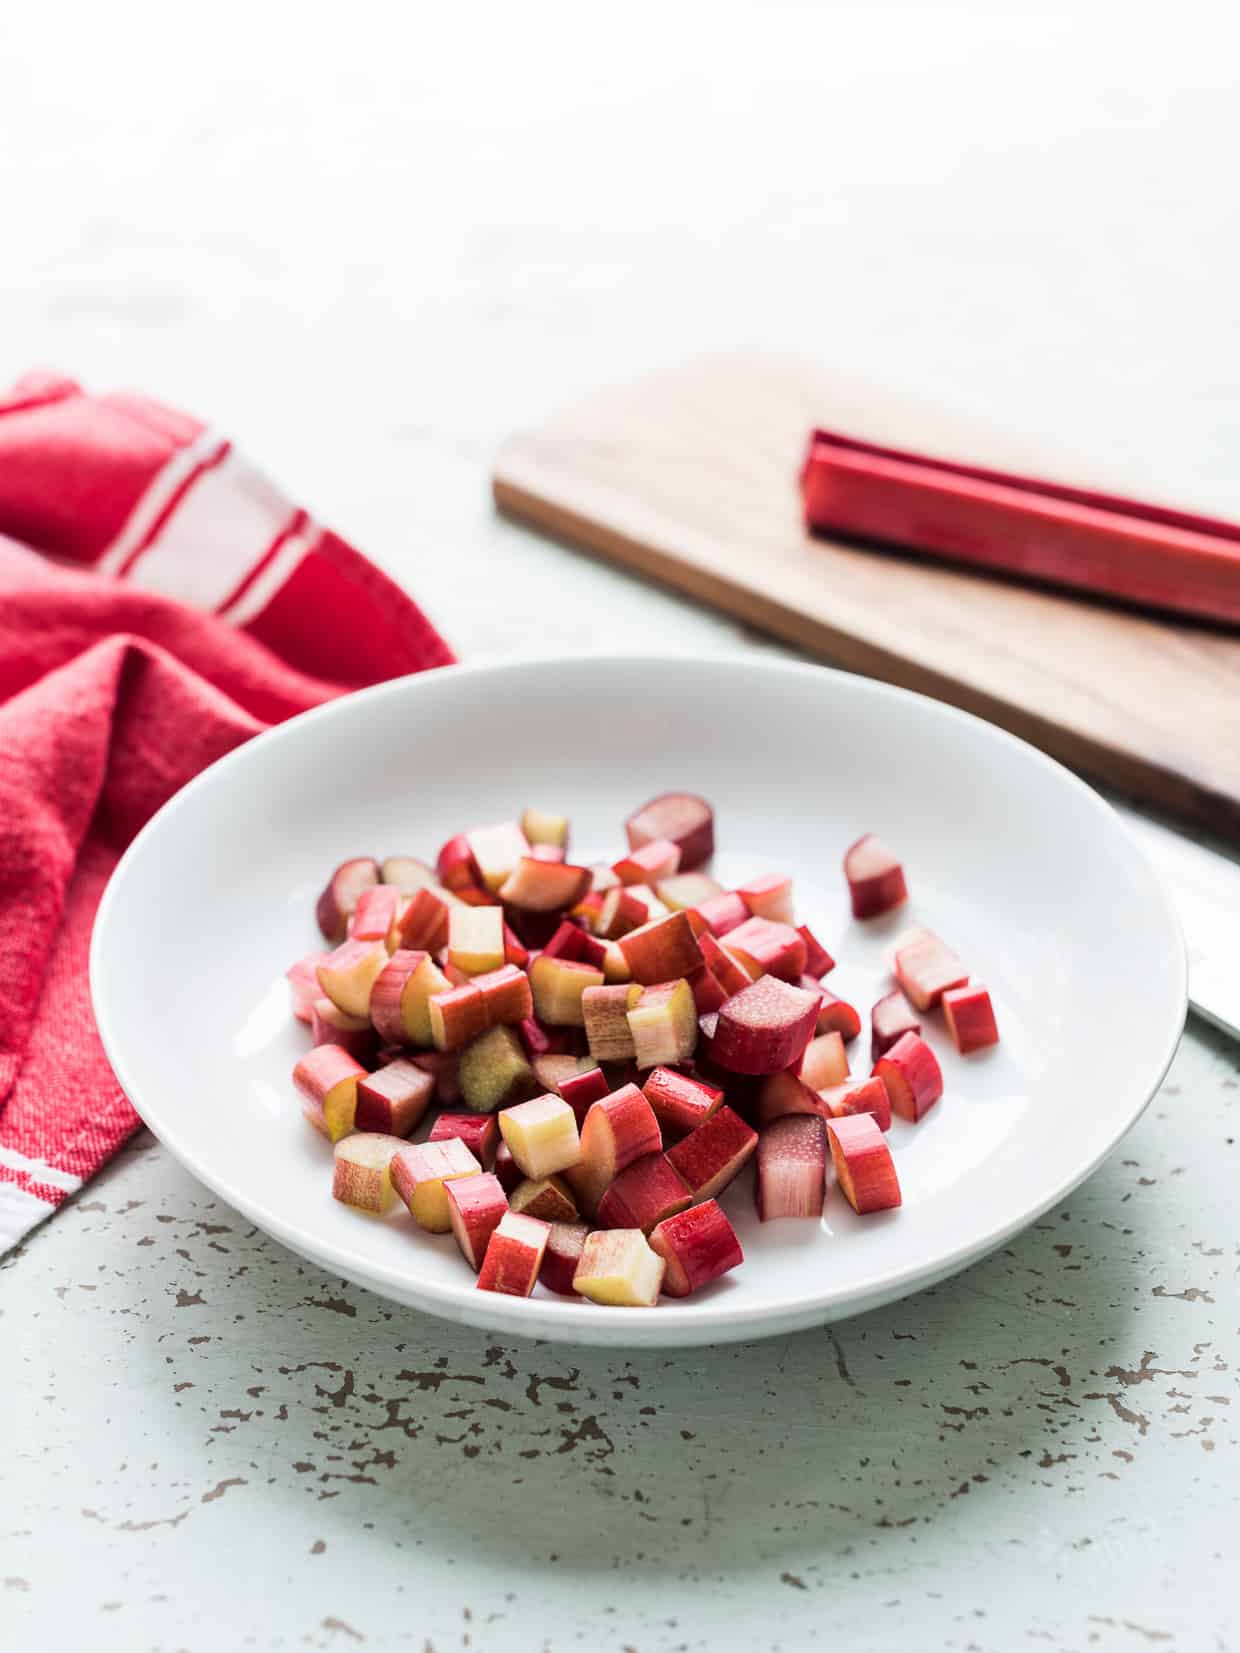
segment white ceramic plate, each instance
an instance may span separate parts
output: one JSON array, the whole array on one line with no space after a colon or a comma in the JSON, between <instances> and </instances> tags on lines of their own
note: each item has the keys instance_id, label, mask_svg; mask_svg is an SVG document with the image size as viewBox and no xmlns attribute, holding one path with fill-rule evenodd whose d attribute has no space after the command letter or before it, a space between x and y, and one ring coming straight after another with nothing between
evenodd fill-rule
<instances>
[{"instance_id":1,"label":"white ceramic plate","mask_svg":"<svg viewBox=\"0 0 1240 1653\"><path fill-rule=\"evenodd\" d=\"M889 1302L962 1268L1031 1222L1085 1178L1139 1116L1167 1068L1185 1020L1186 964L1178 925L1155 878L1107 805L1068 771L996 728L928 699L822 668L754 659L582 657L441 670L358 693L286 724L219 762L171 801L133 843L107 888L94 935L90 976L101 1037L122 1084L150 1127L197 1178L279 1240L327 1269L422 1310L508 1333L623 1346L710 1343L786 1332ZM950 940L993 992L1003 1044L963 1060L932 1016L926 1020L945 1072L945 1098L918 1127L896 1122L891 1137L905 1199L901 1211L857 1219L832 1188L823 1222L756 1223L748 1174L723 1197L747 1251L744 1267L690 1300L627 1311L547 1295L520 1301L478 1291L451 1238L423 1235L403 1213L370 1219L332 1201L327 1144L305 1125L289 1075L308 1038L288 1012L284 967L318 944L313 902L330 868L352 854L433 853L449 833L517 813L527 801L572 812L575 848L587 859L620 849L625 815L666 789L697 791L714 801L724 880L775 869L795 875L799 910L841 962L828 985L863 1010L887 987L883 951L899 928L924 922ZM904 856L913 899L898 916L862 925L850 920L840 862L843 848L866 829L878 832ZM852 1048L856 1070L867 1071L868 1028Z\"/></svg>"}]
</instances>

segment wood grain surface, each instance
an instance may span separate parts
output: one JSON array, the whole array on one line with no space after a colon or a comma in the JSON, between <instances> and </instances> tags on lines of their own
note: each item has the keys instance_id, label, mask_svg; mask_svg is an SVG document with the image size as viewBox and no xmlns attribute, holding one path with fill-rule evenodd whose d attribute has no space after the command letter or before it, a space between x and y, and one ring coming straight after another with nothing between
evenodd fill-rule
<instances>
[{"instance_id":1,"label":"wood grain surface","mask_svg":"<svg viewBox=\"0 0 1240 1653\"><path fill-rule=\"evenodd\" d=\"M1240 638L1215 630L809 536L800 524L796 474L809 428L816 423L944 455L1140 492L1141 479L1087 471L1071 455L1035 450L1002 430L946 419L930 405L896 404L802 361L763 356L705 358L606 392L504 443L494 467L493 492L500 509L562 539L683 591L831 662L933 695L999 723L1075 767L1234 841L1240 839Z\"/></svg>"}]
</instances>

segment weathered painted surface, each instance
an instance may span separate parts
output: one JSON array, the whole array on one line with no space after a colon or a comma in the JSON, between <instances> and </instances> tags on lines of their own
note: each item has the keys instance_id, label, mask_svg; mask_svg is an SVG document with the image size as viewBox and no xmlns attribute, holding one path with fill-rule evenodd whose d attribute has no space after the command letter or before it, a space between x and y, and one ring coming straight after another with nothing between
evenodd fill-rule
<instances>
[{"instance_id":1,"label":"weathered painted surface","mask_svg":"<svg viewBox=\"0 0 1240 1653\"><path fill-rule=\"evenodd\" d=\"M928 1294L837 1328L749 1346L634 1357L505 1341L398 1310L300 1262L207 1195L146 1136L7 1266L2 1300L11 1442L5 1466L2 1623L14 1648L182 1649L327 1647L673 1650L715 1646L892 1648L1013 1649L1227 1648L1233 1606L1226 1558L1240 1514L1235 1475L1240 1354L1236 1323L1234 1181L1237 1082L1232 1051L1193 1032L1156 1103L1120 1150L1072 1200L998 1255Z\"/></svg>"},{"instance_id":2,"label":"weathered painted surface","mask_svg":"<svg viewBox=\"0 0 1240 1653\"><path fill-rule=\"evenodd\" d=\"M1010 411L1037 442L1151 462L1160 486L1192 476L1206 505L1240 514L1240 387L1230 355L1237 226L1209 175L1233 150L1237 13L1148 30L1132 6L731 6L643 9L597 38L590 7L461 7L315 10L219 4L172 50L166 9L124 1L63 16L59 7L20 7L0 23L0 163L8 257L0 263L0 366L50 362L103 386L138 385L218 422L417 592L465 654L528 648L549 637L589 646L752 645L724 623L491 518L485 466L502 433L604 380L709 348L811 349L853 375L978 416ZM636 1358L507 1343L400 1311L301 1264L213 1200L145 1138L6 1264L0 1296L0 1644L23 1653L206 1653L293 1648L675 1653L682 1649L1214 1651L1236 1647L1237 1054L1193 1029L1159 1098L1122 1148L1061 1211L955 1282L866 1319L772 1344Z\"/></svg>"}]
</instances>

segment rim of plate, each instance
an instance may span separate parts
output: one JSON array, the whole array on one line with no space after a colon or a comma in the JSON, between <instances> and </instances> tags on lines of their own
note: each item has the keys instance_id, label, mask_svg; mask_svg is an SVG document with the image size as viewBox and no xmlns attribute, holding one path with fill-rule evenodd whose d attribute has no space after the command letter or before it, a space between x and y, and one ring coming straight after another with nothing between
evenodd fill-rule
<instances>
[{"instance_id":1,"label":"rim of plate","mask_svg":"<svg viewBox=\"0 0 1240 1653\"><path fill-rule=\"evenodd\" d=\"M89 952L89 981L92 1005L104 1051L124 1092L149 1128L188 1171L227 1203L292 1250L372 1290L390 1288L395 1299L454 1320L486 1325L518 1336L563 1338L629 1329L632 1344L674 1344L679 1331L709 1343L700 1333L716 1331L729 1341L782 1328L766 1324L795 1314L808 1326L855 1300L861 1313L875 1295L892 1302L963 1269L1030 1225L1091 1175L1139 1119L1159 1089L1179 1045L1188 1012L1188 959L1180 920L1160 879L1107 800L1074 772L1027 741L978 716L919 692L813 662L733 654L725 651L601 650L579 649L548 655L528 652L435 668L393 679L338 697L275 725L211 764L165 803L130 842L107 883L96 914ZM968 725L985 739L1022 749L1028 760L1077 792L1143 875L1175 950L1176 988L1154 1073L1140 1099L1117 1114L1115 1130L1088 1164L1073 1167L1033 1204L948 1251L898 1270L883 1269L851 1279L846 1287L770 1298L745 1309L712 1304L659 1303L656 1323L630 1309L555 1299L509 1299L495 1293L481 1313L473 1285L447 1286L419 1279L287 1221L251 1200L237 1197L226 1180L203 1168L156 1102L139 1106L121 1044L112 1025L103 961L109 927L148 842L225 771L257 761L253 755L278 741L302 738L305 728L353 713L357 706L418 692L420 685L456 678L547 669L578 663L622 667L636 660L832 680L843 688L903 704L926 705L949 723Z\"/></svg>"}]
</instances>

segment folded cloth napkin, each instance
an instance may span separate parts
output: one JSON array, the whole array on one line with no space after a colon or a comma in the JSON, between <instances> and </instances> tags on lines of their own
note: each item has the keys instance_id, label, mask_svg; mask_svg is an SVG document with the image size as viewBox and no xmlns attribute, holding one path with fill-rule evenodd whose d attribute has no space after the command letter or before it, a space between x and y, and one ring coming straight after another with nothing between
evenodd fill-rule
<instances>
[{"instance_id":1,"label":"folded cloth napkin","mask_svg":"<svg viewBox=\"0 0 1240 1653\"><path fill-rule=\"evenodd\" d=\"M68 380L37 375L23 380L0 404L0 620L0 1252L17 1242L105 1163L139 1123L103 1053L91 1012L87 970L89 937L100 894L125 845L158 808L203 767L272 724L365 684L451 662L453 653L411 599L351 547L296 508L215 433L188 417L132 395L91 396Z\"/></svg>"}]
</instances>

